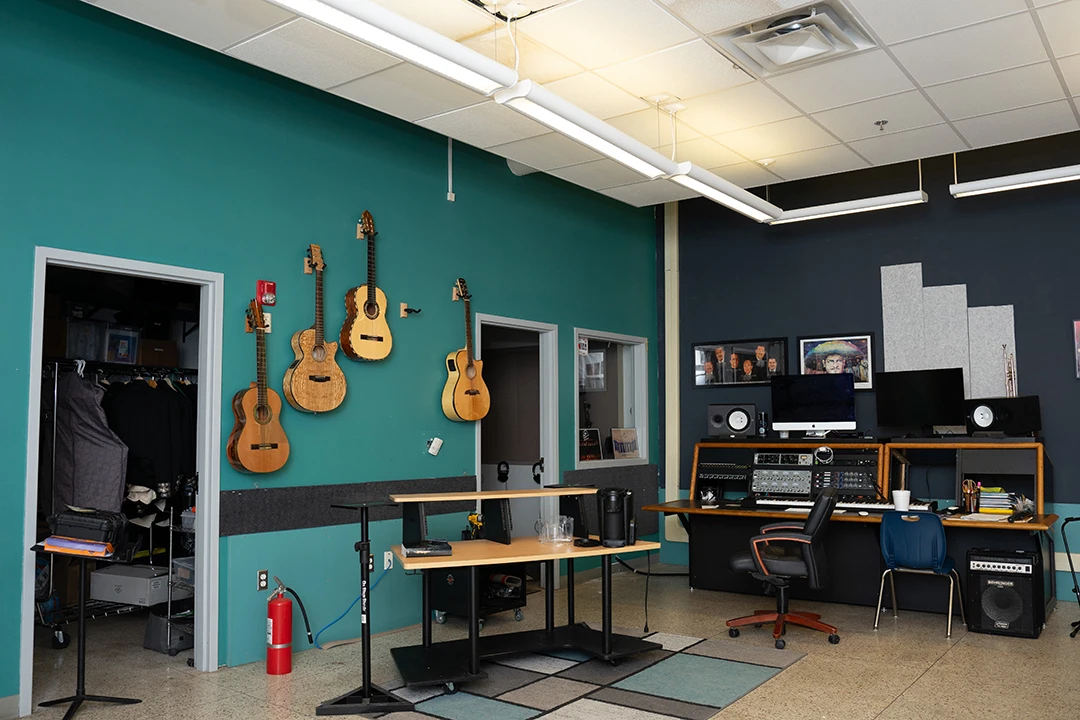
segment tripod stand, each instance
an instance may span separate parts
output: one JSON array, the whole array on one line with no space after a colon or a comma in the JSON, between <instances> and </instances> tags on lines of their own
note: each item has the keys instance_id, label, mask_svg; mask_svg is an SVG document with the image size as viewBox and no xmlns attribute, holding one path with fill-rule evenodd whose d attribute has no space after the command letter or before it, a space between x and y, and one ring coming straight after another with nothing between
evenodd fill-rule
<instances>
[{"instance_id":1,"label":"tripod stand","mask_svg":"<svg viewBox=\"0 0 1080 720\"><path fill-rule=\"evenodd\" d=\"M1072 522L1080 520L1080 517L1070 517L1064 521L1061 528L1061 532L1066 554L1068 561L1073 582L1073 592L1077 596L1078 604L1080 604L1080 585L1078 585L1076 573L1073 563L1066 532L1066 527ZM1070 624L1073 628L1069 636L1075 638L1080 631L1080 621L1076 621Z\"/></svg>"}]
</instances>

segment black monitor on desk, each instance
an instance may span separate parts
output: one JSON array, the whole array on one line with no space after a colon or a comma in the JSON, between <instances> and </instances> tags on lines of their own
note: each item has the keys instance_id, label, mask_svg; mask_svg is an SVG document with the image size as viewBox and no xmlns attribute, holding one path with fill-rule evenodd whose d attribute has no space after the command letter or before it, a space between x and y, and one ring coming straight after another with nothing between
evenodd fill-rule
<instances>
[{"instance_id":1,"label":"black monitor on desk","mask_svg":"<svg viewBox=\"0 0 1080 720\"><path fill-rule=\"evenodd\" d=\"M962 368L943 369L878 373L875 377L875 387L877 403L877 425L883 427L919 433L922 437L933 437L935 426L965 426L966 418L964 403L964 380Z\"/></svg>"}]
</instances>

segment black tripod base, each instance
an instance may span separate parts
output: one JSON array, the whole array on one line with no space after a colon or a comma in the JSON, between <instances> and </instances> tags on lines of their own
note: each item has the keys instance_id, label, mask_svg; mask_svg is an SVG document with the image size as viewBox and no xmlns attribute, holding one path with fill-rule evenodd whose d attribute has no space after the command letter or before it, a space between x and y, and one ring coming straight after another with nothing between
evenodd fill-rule
<instances>
[{"instance_id":1,"label":"black tripod base","mask_svg":"<svg viewBox=\"0 0 1080 720\"><path fill-rule=\"evenodd\" d=\"M413 711L414 704L376 686L372 685L367 693L362 687L323 703L317 707L315 712L316 716L365 714Z\"/></svg>"},{"instance_id":2,"label":"black tripod base","mask_svg":"<svg viewBox=\"0 0 1080 720\"><path fill-rule=\"evenodd\" d=\"M71 703L71 705L65 714L64 720L70 720L75 714L84 702L98 702L128 705L142 703L141 699L134 699L105 696L87 695L79 695L38 703L39 707L50 707L67 703Z\"/></svg>"},{"instance_id":3,"label":"black tripod base","mask_svg":"<svg viewBox=\"0 0 1080 720\"><path fill-rule=\"evenodd\" d=\"M1070 624L1073 628L1070 634L1070 637L1075 638L1080 631L1080 621L1077 621Z\"/></svg>"}]
</instances>

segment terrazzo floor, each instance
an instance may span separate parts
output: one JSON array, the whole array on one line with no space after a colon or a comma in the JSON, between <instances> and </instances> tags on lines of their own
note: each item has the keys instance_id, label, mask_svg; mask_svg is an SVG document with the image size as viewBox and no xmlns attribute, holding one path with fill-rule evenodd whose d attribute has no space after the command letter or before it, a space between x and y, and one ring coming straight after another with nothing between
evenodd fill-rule
<instances>
[{"instance_id":1,"label":"terrazzo floor","mask_svg":"<svg viewBox=\"0 0 1080 720\"><path fill-rule=\"evenodd\" d=\"M715 715L724 720L772 718L918 720L929 718L1037 717L1044 720L1080 718L1080 638L1068 638L1069 623L1080 617L1076 603L1060 603L1039 639L1033 640L969 633L956 621L952 639L945 639L945 617L937 614L901 612L899 619L884 615L880 630L873 631L873 608L795 601L794 608L821 613L824 620L840 627L841 643L830 646L823 634L796 628L786 633L787 651L772 650L770 628L745 629L737 640L728 637L723 621L772 604L768 598L687 589L686 577L652 577L649 598L649 628L653 632L711 638L709 642L735 644L750 656L765 647L776 653L801 652L807 656ZM296 653L292 675L271 678L261 662L202 674L186 666L190 651L173 658L142 648L144 613L88 622L88 691L143 698L142 704L130 706L86 705L77 715L80 720L144 718L167 720L232 720L237 717L282 720L313 717L316 705L360 685L360 644ZM50 648L48 631L37 629L33 696L35 718L62 718L65 708L37 708L37 702L70 694L75 684L75 646L59 651ZM642 633L645 577L617 571L613 577L614 623L629 632ZM402 683L389 649L421 642L419 626L375 637L373 641L372 681L390 689ZM487 618L483 634L543 627L543 596L532 595L520 624L508 613ZM577 583L577 620L600 622L600 581ZM453 618L434 629L435 641L467 637L464 620ZM565 592L556 591L556 619L565 619ZM428 715L399 713L391 720L413 720Z\"/></svg>"}]
</instances>

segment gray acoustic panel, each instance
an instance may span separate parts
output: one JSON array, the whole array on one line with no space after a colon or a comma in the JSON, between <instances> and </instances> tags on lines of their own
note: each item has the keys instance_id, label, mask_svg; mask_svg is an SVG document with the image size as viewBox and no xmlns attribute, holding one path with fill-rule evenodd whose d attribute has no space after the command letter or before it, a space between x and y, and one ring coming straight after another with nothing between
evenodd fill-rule
<instances>
[{"instance_id":1,"label":"gray acoustic panel","mask_svg":"<svg viewBox=\"0 0 1080 720\"><path fill-rule=\"evenodd\" d=\"M645 505L658 503L659 494L659 481L658 466L654 464L564 471L562 483L573 486L619 487L633 491L637 536L651 535L659 532L659 513L640 510ZM596 502L591 499L585 503L588 526L591 533L596 535L598 526Z\"/></svg>"},{"instance_id":2,"label":"gray acoustic panel","mask_svg":"<svg viewBox=\"0 0 1080 720\"><path fill-rule=\"evenodd\" d=\"M1013 305L968 308L969 357L971 372L970 398L1000 397L1006 395L1005 369L1003 347L1010 353L1015 353L1015 334Z\"/></svg>"},{"instance_id":3,"label":"gray acoustic panel","mask_svg":"<svg viewBox=\"0 0 1080 720\"><path fill-rule=\"evenodd\" d=\"M923 291L921 262L881 267L884 371L889 372L922 369L924 350Z\"/></svg>"},{"instance_id":4,"label":"gray acoustic panel","mask_svg":"<svg viewBox=\"0 0 1080 720\"><path fill-rule=\"evenodd\" d=\"M946 286L927 287L923 288L923 311L924 359L921 369L932 369L961 367L964 371L966 396L970 398L970 370L968 340L968 314L966 285L950 285Z\"/></svg>"},{"instance_id":5,"label":"gray acoustic panel","mask_svg":"<svg viewBox=\"0 0 1080 720\"><path fill-rule=\"evenodd\" d=\"M363 483L267 488L222 492L220 510L220 536L228 536L358 523L359 512L331 508L335 504L387 501L390 494L475 491L476 476L454 476L450 477L384 481ZM427 515L472 512L476 506L474 501L425 503ZM373 521L401 518L401 506L372 507L368 517Z\"/></svg>"}]
</instances>

